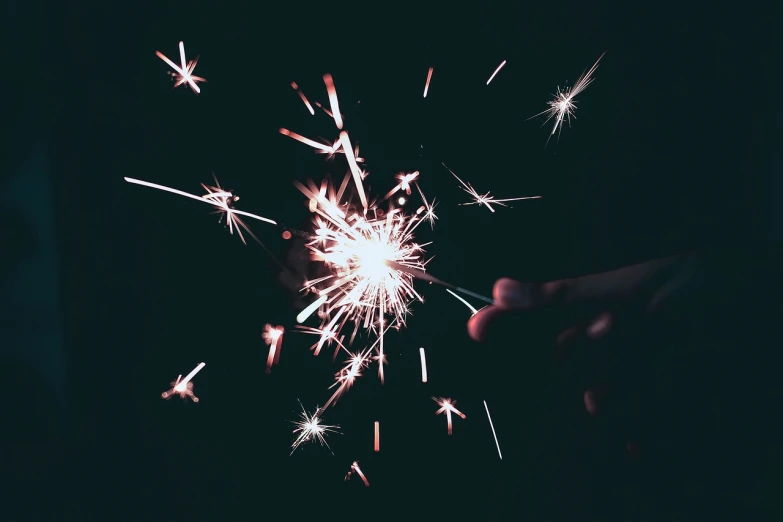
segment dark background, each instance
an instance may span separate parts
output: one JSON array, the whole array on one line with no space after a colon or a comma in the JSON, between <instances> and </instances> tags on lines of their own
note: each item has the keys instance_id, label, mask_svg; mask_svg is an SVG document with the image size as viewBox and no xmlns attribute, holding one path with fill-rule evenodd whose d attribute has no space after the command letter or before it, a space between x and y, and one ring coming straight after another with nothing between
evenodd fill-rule
<instances>
[{"instance_id":1,"label":"dark background","mask_svg":"<svg viewBox=\"0 0 783 522\"><path fill-rule=\"evenodd\" d=\"M126 3L9 4L4 35L12 92L6 99L12 125L9 160L0 174L13 202L2 211L8 256L3 255L6 397L12 397L4 462L19 490L19 509L9 519L206 520L337 518L471 514L506 521L532 504L556 518L559 509L632 519L640 512L655 520L680 509L660 500L654 486L674 481L678 472L653 476L624 459L621 443L593 430L575 393L564 412L552 412L545 392L524 385L531 369L513 370L514 355L537 346L522 330L501 353L472 344L464 328L470 312L440 288L418 285L427 302L415 304L406 329L388 334L386 386L379 386L374 365L324 419L342 431L328 438L334 452L308 444L289 457L298 398L309 410L324 402L337 365L307 350L316 338L292 333L298 294L280 281L280 269L263 249L228 235L205 205L123 182L126 175L196 192L213 176L241 196L239 207L306 230L310 216L305 199L291 183L345 172L343 156L327 163L307 147L277 133L282 126L310 137L336 137L335 125L318 108L312 117L288 84L295 80L311 101L328 102L320 76L329 71L335 80L347 127L367 161L370 192L383 196L399 171L420 170L423 193L439 200L437 228L421 227L419 240L430 240L431 273L487 295L499 275L538 280L606 269L703 245L767 237L765 195L773 133L773 5L644 7L581 2L414 6L401 3L249 5L241 2L141 2ZM550 124L526 119L544 109L556 86L573 82L606 50L594 82L578 99L577 120L546 146ZM177 62L177 41L184 40L188 58L201 55L195 74L208 78L198 96L185 87L172 90L167 66L153 55L157 49ZM456 205L467 200L441 161L481 191L501 197L543 195L491 213L484 207ZM198 403L159 399L169 382L202 361L208 365L194 380ZM276 227L251 222L252 229L277 258L290 265L302 245L284 240ZM264 375L266 347L260 337L266 322L286 326L280 365ZM454 397L467 420L456 419L452 438L430 395ZM358 460L373 486L342 480L353 460ZM505 459L499 461L481 400L489 403ZM430 381L420 383L418 347L426 347ZM373 421L381 422L381 453L372 453ZM421 96L429 66L435 69L427 98ZM488 87L485 82L501 60L509 61Z\"/></svg>"}]
</instances>

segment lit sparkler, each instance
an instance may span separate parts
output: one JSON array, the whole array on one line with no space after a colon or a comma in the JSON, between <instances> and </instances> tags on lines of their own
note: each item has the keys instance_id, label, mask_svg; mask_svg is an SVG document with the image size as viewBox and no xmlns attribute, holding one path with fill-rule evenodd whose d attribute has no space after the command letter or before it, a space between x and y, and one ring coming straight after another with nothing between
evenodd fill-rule
<instances>
[{"instance_id":1,"label":"lit sparkler","mask_svg":"<svg viewBox=\"0 0 783 522\"><path fill-rule=\"evenodd\" d=\"M160 52L156 50L156 55L169 65L176 73L174 76L176 80L174 87L177 87L186 83L197 95L201 92L196 82L207 82L204 78L192 75L192 73L198 61L198 57L191 61L186 62L184 44L181 40L179 43L179 49L181 61L181 66L178 66L168 58Z\"/></svg>"},{"instance_id":2,"label":"lit sparkler","mask_svg":"<svg viewBox=\"0 0 783 522\"><path fill-rule=\"evenodd\" d=\"M357 461L354 461L345 477L345 480L349 480L354 472L356 473L364 483L366 487L370 486L369 482L359 466Z\"/></svg>"},{"instance_id":3,"label":"lit sparkler","mask_svg":"<svg viewBox=\"0 0 783 522\"><path fill-rule=\"evenodd\" d=\"M299 421L293 422L296 427L292 433L298 434L291 446L292 448L291 456L301 444L308 441L319 442L322 446L326 446L331 453L331 449L325 439L326 433L338 433L339 426L333 425L326 425L321 423L320 413L322 409L316 407L316 412L310 415L299 402L302 409Z\"/></svg>"},{"instance_id":4,"label":"lit sparkler","mask_svg":"<svg viewBox=\"0 0 783 522\"><path fill-rule=\"evenodd\" d=\"M266 365L266 374L270 373L272 365L277 363L279 359L280 341L284 332L283 326L274 327L270 324L266 324L263 331L262 337L266 344L270 347L269 350Z\"/></svg>"},{"instance_id":5,"label":"lit sparkler","mask_svg":"<svg viewBox=\"0 0 783 522\"><path fill-rule=\"evenodd\" d=\"M181 375L173 382L171 383L172 387L171 389L162 393L160 397L167 399L174 395L178 395L183 399L187 397L191 398L193 402L199 402L199 399L193 394L193 385L192 380L198 372L205 367L205 363L201 361L183 380Z\"/></svg>"},{"instance_id":6,"label":"lit sparkler","mask_svg":"<svg viewBox=\"0 0 783 522\"><path fill-rule=\"evenodd\" d=\"M495 211L491 204L496 204L501 206L508 207L510 206L505 204L507 202L534 199L541 199L541 196L535 196L501 199L497 200L488 192L481 196L470 184L465 182L443 163L441 163L459 182L461 184L460 188L474 198L474 201L460 204L463 205L485 205L493 214Z\"/></svg>"},{"instance_id":7,"label":"lit sparkler","mask_svg":"<svg viewBox=\"0 0 783 522\"><path fill-rule=\"evenodd\" d=\"M557 132L559 137L564 120L570 125L571 116L575 118L576 103L573 99L588 87L593 81L592 75L598 67L600 61L605 53L603 53L589 70L583 73L572 88L566 87L562 90L558 87L553 100L548 102L549 108L531 117L530 119L543 115L548 115L544 124L554 118L555 122L551 132L547 141Z\"/></svg>"},{"instance_id":8,"label":"lit sparkler","mask_svg":"<svg viewBox=\"0 0 783 522\"><path fill-rule=\"evenodd\" d=\"M454 407L455 402L448 398L439 398L431 397L441 407L436 411L436 415L439 414L445 413L447 418L447 425L448 435L452 435L452 412L465 420L466 416Z\"/></svg>"}]
</instances>

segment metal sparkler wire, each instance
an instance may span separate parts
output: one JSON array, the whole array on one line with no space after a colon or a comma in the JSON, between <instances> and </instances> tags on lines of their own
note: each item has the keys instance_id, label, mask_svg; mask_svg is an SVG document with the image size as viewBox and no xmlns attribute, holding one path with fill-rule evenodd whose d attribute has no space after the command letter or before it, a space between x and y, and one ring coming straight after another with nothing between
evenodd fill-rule
<instances>
[{"instance_id":1,"label":"metal sparkler wire","mask_svg":"<svg viewBox=\"0 0 783 522\"><path fill-rule=\"evenodd\" d=\"M482 301L491 304L496 304L494 299L482 295L444 281L429 274L422 270L387 260L385 263L392 269L407 273L416 278L436 284Z\"/></svg>"}]
</instances>

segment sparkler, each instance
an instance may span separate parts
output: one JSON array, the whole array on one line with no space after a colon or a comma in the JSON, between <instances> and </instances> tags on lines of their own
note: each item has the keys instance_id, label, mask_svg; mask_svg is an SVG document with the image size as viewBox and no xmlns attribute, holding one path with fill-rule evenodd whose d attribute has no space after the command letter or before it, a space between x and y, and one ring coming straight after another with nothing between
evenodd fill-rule
<instances>
[{"instance_id":1,"label":"sparkler","mask_svg":"<svg viewBox=\"0 0 783 522\"><path fill-rule=\"evenodd\" d=\"M505 65L507 60L503 60L500 65L496 68L486 83L488 86L490 83L498 73Z\"/></svg>"},{"instance_id":2,"label":"sparkler","mask_svg":"<svg viewBox=\"0 0 783 522\"><path fill-rule=\"evenodd\" d=\"M497 437L491 417L488 408L486 401L483 401L487 415L496 445L498 451L499 457L502 461L502 454L499 445Z\"/></svg>"},{"instance_id":3,"label":"sparkler","mask_svg":"<svg viewBox=\"0 0 783 522\"><path fill-rule=\"evenodd\" d=\"M300 401L300 406L302 410L299 421L293 422L296 427L292 433L299 433L291 445L292 449L291 456L301 444L308 441L319 442L322 446L326 446L331 453L331 449L325 439L326 433L338 433L339 426L322 424L319 416L322 409L316 408L316 412L311 415L306 411Z\"/></svg>"},{"instance_id":4,"label":"sparkler","mask_svg":"<svg viewBox=\"0 0 783 522\"><path fill-rule=\"evenodd\" d=\"M357 461L354 461L345 477L345 480L349 480L354 472L356 473L362 480L366 487L370 486L369 482L359 466Z\"/></svg>"},{"instance_id":5,"label":"sparkler","mask_svg":"<svg viewBox=\"0 0 783 522\"><path fill-rule=\"evenodd\" d=\"M181 375L173 382L171 384L172 388L169 390L162 393L161 396L163 399L167 399L176 394L183 398L190 397L194 403L200 402L193 392L193 383L191 382L195 375L204 368L205 363L201 361L183 380Z\"/></svg>"},{"instance_id":6,"label":"sparkler","mask_svg":"<svg viewBox=\"0 0 783 522\"><path fill-rule=\"evenodd\" d=\"M445 412L447 419L447 425L448 435L452 435L452 412L464 419L467 417L453 406L456 402L451 399L447 398L439 398L431 397L441 408L436 411L436 415L441 414Z\"/></svg>"},{"instance_id":7,"label":"sparkler","mask_svg":"<svg viewBox=\"0 0 783 522\"><path fill-rule=\"evenodd\" d=\"M433 67L430 67L428 71L427 77L424 90L423 97L426 98L427 96L428 90L432 76L433 72Z\"/></svg>"},{"instance_id":8,"label":"sparkler","mask_svg":"<svg viewBox=\"0 0 783 522\"><path fill-rule=\"evenodd\" d=\"M533 196L513 198L503 199L497 200L492 197L489 192L481 196L470 184L465 182L443 163L441 163L459 182L461 184L460 188L474 198L474 201L461 204L462 205L473 205L477 204L484 205L494 214L495 210L492 206L493 203L501 206L510 207L504 203L508 202L532 199L541 199L541 196Z\"/></svg>"},{"instance_id":9,"label":"sparkler","mask_svg":"<svg viewBox=\"0 0 783 522\"><path fill-rule=\"evenodd\" d=\"M174 76L176 80L174 87L177 87L186 83L197 95L201 92L196 82L207 82L204 78L192 75L192 73L198 61L198 57L191 61L186 61L184 48L184 44L181 40L179 43L179 49L181 61L181 67L177 65L159 51L156 51L156 55L169 65L176 73Z\"/></svg>"},{"instance_id":10,"label":"sparkler","mask_svg":"<svg viewBox=\"0 0 783 522\"><path fill-rule=\"evenodd\" d=\"M271 324L266 324L263 331L262 337L266 344L270 347L269 350L266 365L266 374L271 373L271 368L273 364L276 364L279 359L279 342L282 337L284 330L282 326L273 327Z\"/></svg>"},{"instance_id":11,"label":"sparkler","mask_svg":"<svg viewBox=\"0 0 783 522\"><path fill-rule=\"evenodd\" d=\"M551 132L547 141L557 132L559 137L563 122L566 119L570 128L571 117L576 118L574 114L576 107L576 103L573 99L588 87L593 81L592 74L594 73L605 53L603 53L589 70L583 73L572 88L566 87L562 90L558 87L553 100L548 102L549 108L531 117L530 119L546 114L548 116L544 124L554 118L555 122Z\"/></svg>"}]
</instances>

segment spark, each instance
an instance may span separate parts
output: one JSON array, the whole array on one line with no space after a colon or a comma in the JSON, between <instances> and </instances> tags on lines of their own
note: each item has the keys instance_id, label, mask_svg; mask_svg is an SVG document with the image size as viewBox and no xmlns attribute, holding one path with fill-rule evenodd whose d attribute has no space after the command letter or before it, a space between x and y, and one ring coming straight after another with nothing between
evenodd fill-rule
<instances>
[{"instance_id":1,"label":"spark","mask_svg":"<svg viewBox=\"0 0 783 522\"><path fill-rule=\"evenodd\" d=\"M284 128L280 128L279 132L284 135L292 138L318 150L329 154L333 154L335 152L335 148L332 146L320 143L305 137L299 134Z\"/></svg>"},{"instance_id":2,"label":"spark","mask_svg":"<svg viewBox=\"0 0 783 522\"><path fill-rule=\"evenodd\" d=\"M374 424L374 450L375 452L379 452L380 448L379 431L379 421L375 421Z\"/></svg>"},{"instance_id":3,"label":"spark","mask_svg":"<svg viewBox=\"0 0 783 522\"><path fill-rule=\"evenodd\" d=\"M448 435L452 435L452 412L464 419L467 417L453 406L456 402L451 399L447 398L439 398L431 397L441 408L436 411L436 415L439 414L445 413L447 418L447 425Z\"/></svg>"},{"instance_id":4,"label":"spark","mask_svg":"<svg viewBox=\"0 0 783 522\"><path fill-rule=\"evenodd\" d=\"M461 184L460 188L474 198L474 201L461 204L462 206L479 204L480 205L485 205L493 214L495 210L491 204L496 204L501 206L508 207L507 202L534 199L540 199L542 196L533 196L513 198L501 199L497 200L488 192L481 196L470 184L465 182L461 179L450 169L443 163L441 163L459 182Z\"/></svg>"},{"instance_id":5,"label":"spark","mask_svg":"<svg viewBox=\"0 0 783 522\"><path fill-rule=\"evenodd\" d=\"M489 85L490 83L498 73L505 65L507 60L503 60L500 64L494 71L485 84Z\"/></svg>"},{"instance_id":6,"label":"spark","mask_svg":"<svg viewBox=\"0 0 783 522\"><path fill-rule=\"evenodd\" d=\"M422 383L426 383L428 379L427 372L427 368L425 355L425 351L422 346L419 350L420 354L421 366L421 375Z\"/></svg>"},{"instance_id":7,"label":"spark","mask_svg":"<svg viewBox=\"0 0 783 522\"><path fill-rule=\"evenodd\" d=\"M397 179L399 183L388 192L384 198L384 200L388 199L397 192L402 190L406 192L407 196L411 194L411 183L414 183L419 176L419 171L415 171L411 173L401 173L397 175Z\"/></svg>"},{"instance_id":8,"label":"spark","mask_svg":"<svg viewBox=\"0 0 783 522\"><path fill-rule=\"evenodd\" d=\"M450 289L446 289L447 293L448 292L464 304L470 309L472 313L471 316L477 314L478 310L471 305L464 299L451 290Z\"/></svg>"},{"instance_id":9,"label":"spark","mask_svg":"<svg viewBox=\"0 0 783 522\"><path fill-rule=\"evenodd\" d=\"M205 367L205 363L201 361L183 380L181 375L173 382L171 384L172 388L169 390L162 393L160 397L167 399L174 395L178 395L182 398L190 397L193 402L199 402L199 399L193 394L193 385L192 380L198 372Z\"/></svg>"},{"instance_id":10,"label":"spark","mask_svg":"<svg viewBox=\"0 0 783 522\"><path fill-rule=\"evenodd\" d=\"M429 67L427 78L425 84L423 96L425 99L427 96L428 90L432 76L433 72L433 67Z\"/></svg>"},{"instance_id":11,"label":"spark","mask_svg":"<svg viewBox=\"0 0 783 522\"><path fill-rule=\"evenodd\" d=\"M201 92L196 82L207 82L204 78L192 75L192 73L198 61L198 57L191 61L186 62L184 44L181 40L179 43L179 49L181 61L181 67L177 65L159 51L156 51L156 55L169 65L176 72L175 79L176 79L175 88L186 83L197 95Z\"/></svg>"},{"instance_id":12,"label":"spark","mask_svg":"<svg viewBox=\"0 0 783 522\"><path fill-rule=\"evenodd\" d=\"M296 317L297 323L302 323L308 319L319 307L325 303L328 298L328 295L322 295L299 313Z\"/></svg>"},{"instance_id":13,"label":"spark","mask_svg":"<svg viewBox=\"0 0 783 522\"><path fill-rule=\"evenodd\" d=\"M312 106L307 98L304 94L299 88L296 82L291 82L291 86L297 93L312 116L315 114L314 110Z\"/></svg>"},{"instance_id":14,"label":"spark","mask_svg":"<svg viewBox=\"0 0 783 522\"><path fill-rule=\"evenodd\" d=\"M266 374L270 373L272 365L277 363L279 356L279 348L280 350L279 342L284 332L284 328L281 326L274 327L270 324L266 324L263 331L262 337L266 344L270 347L267 359L266 368Z\"/></svg>"},{"instance_id":15,"label":"spark","mask_svg":"<svg viewBox=\"0 0 783 522\"><path fill-rule=\"evenodd\" d=\"M343 129L343 122L339 107L337 95L332 76L328 73L323 76L324 83L325 83L332 111L332 116L338 129Z\"/></svg>"},{"instance_id":16,"label":"spark","mask_svg":"<svg viewBox=\"0 0 783 522\"><path fill-rule=\"evenodd\" d=\"M349 480L353 473L356 473L364 483L366 487L370 486L369 482L364 474L360 468L357 461L354 461L345 477L345 480Z\"/></svg>"},{"instance_id":17,"label":"spark","mask_svg":"<svg viewBox=\"0 0 783 522\"><path fill-rule=\"evenodd\" d=\"M330 347L333 342L337 344L338 350L342 349L349 353L347 349L340 340L337 339L338 332L333 323L334 321L321 328L316 328L297 325L297 331L308 334L318 335L319 337L318 341L309 348L314 351L314 355L319 355L321 348L325 345Z\"/></svg>"},{"instance_id":18,"label":"spark","mask_svg":"<svg viewBox=\"0 0 783 522\"><path fill-rule=\"evenodd\" d=\"M562 127L564 121L567 121L570 128L571 117L576 118L574 114L576 107L575 97L586 89L594 80L593 75L605 53L603 53L589 70L588 70L581 75L572 88L566 87L562 89L558 86L553 100L548 102L549 108L531 117L530 119L543 115L547 115L544 125L553 118L555 121L551 132L547 141L557 132L559 138Z\"/></svg>"},{"instance_id":19,"label":"spark","mask_svg":"<svg viewBox=\"0 0 783 522\"><path fill-rule=\"evenodd\" d=\"M499 457L502 461L502 456L498 441L494 427L488 408L486 401L484 400L484 404L487 415L491 428L496 445L498 451Z\"/></svg>"},{"instance_id":20,"label":"spark","mask_svg":"<svg viewBox=\"0 0 783 522\"><path fill-rule=\"evenodd\" d=\"M326 446L331 453L331 449L325 439L326 433L338 433L339 426L321 424L322 420L319 415L322 409L316 407L316 412L311 416L299 402L302 409L300 415L300 420L292 423L297 427L293 432L295 434L299 433L291 445L292 449L291 456L301 444L308 441L319 442L321 446Z\"/></svg>"},{"instance_id":21,"label":"spark","mask_svg":"<svg viewBox=\"0 0 783 522\"><path fill-rule=\"evenodd\" d=\"M194 200L213 205L219 212L226 216L226 221L231 233L236 229L242 241L246 243L241 231L242 228L260 243L247 226L238 216L248 217L256 220L276 225L278 223L270 219L246 212L234 209L232 204L239 199L239 198L229 191L222 190L215 178L216 187L211 187L201 184L208 193L203 196L199 196L161 185L132 178L124 177L125 181L130 183L148 187L186 197Z\"/></svg>"}]
</instances>

